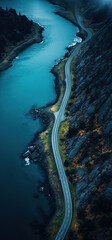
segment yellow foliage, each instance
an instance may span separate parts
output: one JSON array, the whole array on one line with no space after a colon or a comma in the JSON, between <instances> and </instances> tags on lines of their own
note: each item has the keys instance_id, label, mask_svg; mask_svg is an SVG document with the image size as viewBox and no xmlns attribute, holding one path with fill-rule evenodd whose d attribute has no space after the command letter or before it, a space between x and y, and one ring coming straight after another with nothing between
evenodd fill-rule
<instances>
[{"instance_id":1,"label":"yellow foliage","mask_svg":"<svg viewBox=\"0 0 112 240\"><path fill-rule=\"evenodd\" d=\"M3 63L7 63L8 62L6 58L3 62Z\"/></svg>"},{"instance_id":2,"label":"yellow foliage","mask_svg":"<svg viewBox=\"0 0 112 240\"><path fill-rule=\"evenodd\" d=\"M93 132L97 132L98 134L102 134L101 127L98 128L93 130Z\"/></svg>"},{"instance_id":3,"label":"yellow foliage","mask_svg":"<svg viewBox=\"0 0 112 240\"><path fill-rule=\"evenodd\" d=\"M103 146L102 150L102 154L104 154L108 152L108 153L112 153L112 149L111 151L107 146Z\"/></svg>"},{"instance_id":4,"label":"yellow foliage","mask_svg":"<svg viewBox=\"0 0 112 240\"><path fill-rule=\"evenodd\" d=\"M55 104L54 106L52 106L50 110L52 111L50 112L56 112L57 109Z\"/></svg>"},{"instance_id":5,"label":"yellow foliage","mask_svg":"<svg viewBox=\"0 0 112 240\"><path fill-rule=\"evenodd\" d=\"M77 222L74 226L74 230L77 231L78 231L79 227L79 224Z\"/></svg>"},{"instance_id":6,"label":"yellow foliage","mask_svg":"<svg viewBox=\"0 0 112 240\"><path fill-rule=\"evenodd\" d=\"M89 203L85 210L86 214L88 215L90 212L90 208L91 208Z\"/></svg>"},{"instance_id":7,"label":"yellow foliage","mask_svg":"<svg viewBox=\"0 0 112 240\"><path fill-rule=\"evenodd\" d=\"M80 136L82 136L86 133L85 130L80 130L79 133Z\"/></svg>"}]
</instances>

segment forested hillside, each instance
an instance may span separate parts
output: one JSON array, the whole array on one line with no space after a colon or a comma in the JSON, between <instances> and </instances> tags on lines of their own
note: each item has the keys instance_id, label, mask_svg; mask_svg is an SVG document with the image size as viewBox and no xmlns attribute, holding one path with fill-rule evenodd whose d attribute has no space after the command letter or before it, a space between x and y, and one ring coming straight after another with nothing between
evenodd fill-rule
<instances>
[{"instance_id":1,"label":"forested hillside","mask_svg":"<svg viewBox=\"0 0 112 240\"><path fill-rule=\"evenodd\" d=\"M17 15L16 10L12 9L7 9L5 10L0 7L0 57L5 50L6 46L7 46L12 43L13 44L15 44L20 41L24 40L25 35L31 33L31 29L32 25L33 22L28 20L28 18L24 15L22 16L21 14Z\"/></svg>"}]
</instances>

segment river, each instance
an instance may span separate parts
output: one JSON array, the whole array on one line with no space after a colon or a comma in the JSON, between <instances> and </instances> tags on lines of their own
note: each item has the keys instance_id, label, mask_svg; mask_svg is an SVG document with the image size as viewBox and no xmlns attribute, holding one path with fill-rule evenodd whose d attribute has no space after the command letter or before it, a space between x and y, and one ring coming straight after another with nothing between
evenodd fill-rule
<instances>
[{"instance_id":1,"label":"river","mask_svg":"<svg viewBox=\"0 0 112 240\"><path fill-rule=\"evenodd\" d=\"M35 235L30 226L30 223L35 219L44 224L45 216L49 218L51 210L48 199L42 193L38 193L39 195L38 199L34 199L34 195L37 190L39 182L44 182L45 177L43 169L37 165L31 164L27 167L24 161L21 157L21 154L26 150L29 143L33 137L35 132L42 130L43 126L39 118L34 122L27 113L28 113L32 106L36 105L40 107L55 101L56 95L54 81L54 77L50 72L53 66L59 59L63 57L66 52L66 47L73 43L77 30L71 23L60 17L54 14L54 11L58 10L58 7L54 6L43 0L5 0L0 0L0 5L5 8L6 6L15 8L19 12L26 15L30 18L44 26L45 30L43 33L44 39L43 44L34 44L22 52L13 62L13 66L0 74L0 240L17 240L21 239L26 240L38 240L42 238L39 234Z\"/></svg>"}]
</instances>

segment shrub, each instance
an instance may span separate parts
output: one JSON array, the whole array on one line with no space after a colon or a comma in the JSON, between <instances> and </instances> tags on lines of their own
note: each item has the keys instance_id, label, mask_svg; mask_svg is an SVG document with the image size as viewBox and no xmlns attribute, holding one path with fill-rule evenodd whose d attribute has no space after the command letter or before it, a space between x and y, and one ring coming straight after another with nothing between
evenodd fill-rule
<instances>
[{"instance_id":1,"label":"shrub","mask_svg":"<svg viewBox=\"0 0 112 240\"><path fill-rule=\"evenodd\" d=\"M69 176L69 180L72 184L73 182L73 177L71 176Z\"/></svg>"},{"instance_id":2,"label":"shrub","mask_svg":"<svg viewBox=\"0 0 112 240\"><path fill-rule=\"evenodd\" d=\"M108 216L110 215L106 216L108 215L104 215L100 218L99 223L99 225L102 227L106 227L104 228L108 227L107 228L111 227L112 219L112 215Z\"/></svg>"},{"instance_id":3,"label":"shrub","mask_svg":"<svg viewBox=\"0 0 112 240\"><path fill-rule=\"evenodd\" d=\"M87 167L87 171L89 174L92 170L92 167L89 160L88 160L85 165L86 169Z\"/></svg>"},{"instance_id":4,"label":"shrub","mask_svg":"<svg viewBox=\"0 0 112 240\"><path fill-rule=\"evenodd\" d=\"M86 126L86 124L84 120L81 120L79 124L79 128L80 130L84 130Z\"/></svg>"},{"instance_id":5,"label":"shrub","mask_svg":"<svg viewBox=\"0 0 112 240\"><path fill-rule=\"evenodd\" d=\"M76 129L73 125L73 127L70 127L67 135L68 138L71 138L78 133L77 127Z\"/></svg>"},{"instance_id":6,"label":"shrub","mask_svg":"<svg viewBox=\"0 0 112 240\"><path fill-rule=\"evenodd\" d=\"M109 199L105 196L103 195L105 194L100 193L99 195L98 193L95 199L92 204L91 209L91 211L97 214L100 213L105 213L107 214L111 212L109 211L112 211L111 203L111 199Z\"/></svg>"},{"instance_id":7,"label":"shrub","mask_svg":"<svg viewBox=\"0 0 112 240\"><path fill-rule=\"evenodd\" d=\"M69 162L66 160L65 159L64 166L67 167L69 166Z\"/></svg>"},{"instance_id":8,"label":"shrub","mask_svg":"<svg viewBox=\"0 0 112 240\"><path fill-rule=\"evenodd\" d=\"M89 136L89 140L91 144L97 143L96 144L100 141L98 140L101 140L102 135L97 133L98 132L91 132Z\"/></svg>"},{"instance_id":9,"label":"shrub","mask_svg":"<svg viewBox=\"0 0 112 240\"><path fill-rule=\"evenodd\" d=\"M82 160L88 156L88 152L89 148L87 144L87 147L85 144L85 146L82 153Z\"/></svg>"},{"instance_id":10,"label":"shrub","mask_svg":"<svg viewBox=\"0 0 112 240\"><path fill-rule=\"evenodd\" d=\"M84 219L85 217L85 210L82 208L77 211L77 215L79 219Z\"/></svg>"},{"instance_id":11,"label":"shrub","mask_svg":"<svg viewBox=\"0 0 112 240\"><path fill-rule=\"evenodd\" d=\"M70 174L70 171L68 170L64 171L66 172L67 178Z\"/></svg>"},{"instance_id":12,"label":"shrub","mask_svg":"<svg viewBox=\"0 0 112 240\"><path fill-rule=\"evenodd\" d=\"M96 229L95 222L94 220L82 219L84 220L80 222L79 233L83 233L84 239L86 239L90 240L91 239L90 234L90 233Z\"/></svg>"},{"instance_id":13,"label":"shrub","mask_svg":"<svg viewBox=\"0 0 112 240\"><path fill-rule=\"evenodd\" d=\"M109 158L111 155L111 153L110 152L106 152L106 153L101 154L99 158L100 161L105 162L105 160Z\"/></svg>"},{"instance_id":14,"label":"shrub","mask_svg":"<svg viewBox=\"0 0 112 240\"><path fill-rule=\"evenodd\" d=\"M75 231L71 230L70 231L68 234L68 239L72 240L76 240L77 238Z\"/></svg>"}]
</instances>

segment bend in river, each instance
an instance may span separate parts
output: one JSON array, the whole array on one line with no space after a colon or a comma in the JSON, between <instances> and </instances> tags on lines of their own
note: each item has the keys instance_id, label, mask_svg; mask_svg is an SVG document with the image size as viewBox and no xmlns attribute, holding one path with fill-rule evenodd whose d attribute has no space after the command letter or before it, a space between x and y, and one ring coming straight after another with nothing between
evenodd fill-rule
<instances>
[{"instance_id":1,"label":"bend in river","mask_svg":"<svg viewBox=\"0 0 112 240\"><path fill-rule=\"evenodd\" d=\"M0 202L0 236L1 240L8 239L17 240L21 239L28 240L37 240L41 239L40 233L34 234L29 224L34 220L39 222L40 224L45 222L45 218L49 217L51 210L48 199L43 193L38 193L38 199L34 199L33 196L37 190L40 182L44 182L45 178L43 169L37 165L30 164L29 166L25 166L25 162L21 158L21 154L27 147L36 132L42 130L43 126L39 118L34 122L27 113L35 105L38 107L44 106L55 101L56 97L54 77L50 72L53 66L59 59L63 57L66 52L65 48L72 43L76 35L77 28L76 28L69 22L59 16L54 14L58 7L54 6L43 0L34 0L30 1L26 0L22 1L22 0L17 1L15 0L6 1L0 0L0 5L6 8L6 6L15 8L17 11L27 15L31 19L45 27L44 36L44 42L41 44L34 44L22 52L17 59L12 62L14 66L5 71L0 74L0 189L1 193Z\"/></svg>"}]
</instances>

